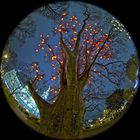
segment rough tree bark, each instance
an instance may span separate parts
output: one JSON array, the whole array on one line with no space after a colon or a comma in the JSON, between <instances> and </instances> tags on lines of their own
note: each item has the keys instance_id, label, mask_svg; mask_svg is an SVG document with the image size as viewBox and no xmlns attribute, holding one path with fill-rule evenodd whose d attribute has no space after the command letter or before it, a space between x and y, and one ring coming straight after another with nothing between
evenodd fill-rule
<instances>
[{"instance_id":1,"label":"rough tree bark","mask_svg":"<svg viewBox=\"0 0 140 140\"><path fill-rule=\"evenodd\" d=\"M39 109L40 113L40 123L41 133L50 136L52 135L56 137L61 137L66 139L69 138L76 138L81 137L82 133L83 122L83 118L84 106L82 94L83 94L82 89L83 91L83 86L80 85L80 81L79 83L76 78L75 73L76 68L75 68L73 63L75 63L76 62L72 62L68 65L67 78L67 85L62 85L63 87L59 94L60 94L58 98L54 104L49 104L42 99L36 92L33 87L31 83L28 82L28 85L31 95L34 99Z\"/></svg>"}]
</instances>

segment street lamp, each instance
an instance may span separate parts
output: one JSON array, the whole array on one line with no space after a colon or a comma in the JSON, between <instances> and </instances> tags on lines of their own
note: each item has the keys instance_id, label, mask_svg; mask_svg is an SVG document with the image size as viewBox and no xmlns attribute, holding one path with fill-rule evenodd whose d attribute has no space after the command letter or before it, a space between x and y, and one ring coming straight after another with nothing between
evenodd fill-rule
<instances>
[{"instance_id":1,"label":"street lamp","mask_svg":"<svg viewBox=\"0 0 140 140\"><path fill-rule=\"evenodd\" d=\"M8 58L8 54L4 54L3 58L4 57L6 60Z\"/></svg>"}]
</instances>

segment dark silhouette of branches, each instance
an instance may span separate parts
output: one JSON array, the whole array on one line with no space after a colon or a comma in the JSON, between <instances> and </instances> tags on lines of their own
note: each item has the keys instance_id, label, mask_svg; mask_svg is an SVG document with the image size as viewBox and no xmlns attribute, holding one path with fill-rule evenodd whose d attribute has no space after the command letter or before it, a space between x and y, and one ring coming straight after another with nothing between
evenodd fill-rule
<instances>
[{"instance_id":1,"label":"dark silhouette of branches","mask_svg":"<svg viewBox=\"0 0 140 140\"><path fill-rule=\"evenodd\" d=\"M36 25L32 18L32 17L29 16L23 20L15 29L12 34L9 40L10 42L14 40L20 41L19 42L19 43L21 46L25 43L27 38L29 38L33 37L36 31Z\"/></svg>"}]
</instances>

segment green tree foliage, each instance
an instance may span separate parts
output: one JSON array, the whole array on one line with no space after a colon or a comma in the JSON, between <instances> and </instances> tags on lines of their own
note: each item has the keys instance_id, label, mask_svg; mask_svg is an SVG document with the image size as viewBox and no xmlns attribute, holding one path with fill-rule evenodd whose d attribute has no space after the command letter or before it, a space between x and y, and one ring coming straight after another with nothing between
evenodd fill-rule
<instances>
[{"instance_id":1,"label":"green tree foliage","mask_svg":"<svg viewBox=\"0 0 140 140\"><path fill-rule=\"evenodd\" d=\"M130 81L131 79L132 81L136 79L137 75L137 70L139 66L138 56L136 55L137 56L132 56L132 58L128 61L127 66L127 75Z\"/></svg>"},{"instance_id":2,"label":"green tree foliage","mask_svg":"<svg viewBox=\"0 0 140 140\"><path fill-rule=\"evenodd\" d=\"M107 108L114 110L116 110L120 108L124 103L123 92L123 90L116 90L113 94L108 97L106 101L107 101Z\"/></svg>"}]
</instances>

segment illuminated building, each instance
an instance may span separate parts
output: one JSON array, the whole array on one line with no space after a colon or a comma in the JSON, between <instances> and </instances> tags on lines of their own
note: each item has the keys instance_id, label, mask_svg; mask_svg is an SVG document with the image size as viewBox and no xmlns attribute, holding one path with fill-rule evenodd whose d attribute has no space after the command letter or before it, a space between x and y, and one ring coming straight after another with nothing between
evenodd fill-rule
<instances>
[{"instance_id":1,"label":"illuminated building","mask_svg":"<svg viewBox=\"0 0 140 140\"><path fill-rule=\"evenodd\" d=\"M47 99L49 95L50 87L49 87L46 91L45 90L41 96L44 100L48 100Z\"/></svg>"},{"instance_id":2,"label":"illuminated building","mask_svg":"<svg viewBox=\"0 0 140 140\"><path fill-rule=\"evenodd\" d=\"M18 75L17 77L17 73L15 69L14 69L10 71L5 74L2 78L5 85L9 90L12 95L13 93L13 97L17 100L20 105L26 109L26 111L39 118L39 109L38 109L36 104L32 97L31 98L30 93L28 87L29 86L23 86L22 82L20 81L19 80Z\"/></svg>"}]
</instances>

